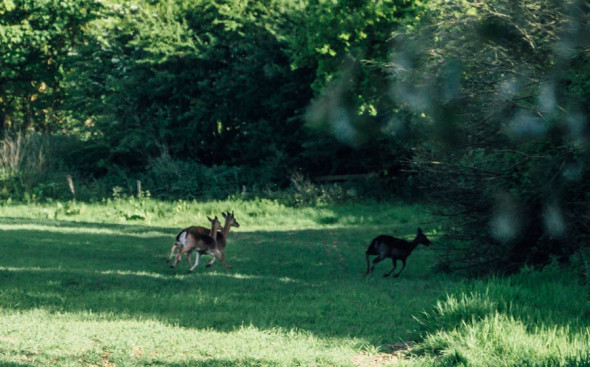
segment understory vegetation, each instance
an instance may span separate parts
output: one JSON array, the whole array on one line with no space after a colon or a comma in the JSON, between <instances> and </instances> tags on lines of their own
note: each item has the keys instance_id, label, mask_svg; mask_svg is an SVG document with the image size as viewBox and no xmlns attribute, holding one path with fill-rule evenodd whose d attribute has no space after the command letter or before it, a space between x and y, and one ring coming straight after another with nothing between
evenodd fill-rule
<instances>
[{"instance_id":1,"label":"understory vegetation","mask_svg":"<svg viewBox=\"0 0 590 367\"><path fill-rule=\"evenodd\" d=\"M105 203L4 204L0 208L0 231L2 235L0 266L0 364L24 366L72 366L95 365L130 366L159 365L198 366L288 366L303 365L328 366L423 365L442 366L511 366L515 365L582 366L590 364L590 306L579 274L556 263L540 272L529 268L508 277L471 280L434 271L436 260L444 250L439 230L424 207L398 202L289 207L272 200L241 200L196 202L116 199ZM207 223L206 217L232 209L241 227L231 230L225 255L233 270L225 270L220 263L206 269L204 259L193 274L186 274L188 267L185 259L173 270L165 261L179 227ZM407 268L399 278L381 278L392 263L379 263L373 276L366 278L364 252L372 237L385 233L408 239L420 225L434 245L419 248L409 257Z\"/></svg>"}]
</instances>

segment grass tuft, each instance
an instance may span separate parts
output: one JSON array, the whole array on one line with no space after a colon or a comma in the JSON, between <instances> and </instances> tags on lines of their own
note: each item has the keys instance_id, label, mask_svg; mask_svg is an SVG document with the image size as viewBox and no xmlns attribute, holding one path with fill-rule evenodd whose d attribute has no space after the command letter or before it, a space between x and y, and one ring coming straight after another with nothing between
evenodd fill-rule
<instances>
[{"instance_id":1,"label":"grass tuft","mask_svg":"<svg viewBox=\"0 0 590 367\"><path fill-rule=\"evenodd\" d=\"M570 284L575 275L554 265L543 272L526 271L516 276L469 282L460 291L447 295L445 299L437 302L434 307L417 318L425 330L423 340L413 350L417 355L438 358L431 364L439 366L463 365L478 366L550 365L555 366L583 366L590 358L590 329L587 316L590 309L587 298L583 296L583 287Z\"/></svg>"}]
</instances>

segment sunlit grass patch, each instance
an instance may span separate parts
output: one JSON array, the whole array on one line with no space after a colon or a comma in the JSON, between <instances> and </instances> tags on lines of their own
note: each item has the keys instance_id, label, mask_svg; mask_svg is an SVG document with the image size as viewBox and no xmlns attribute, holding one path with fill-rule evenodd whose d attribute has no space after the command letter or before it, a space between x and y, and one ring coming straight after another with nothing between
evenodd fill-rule
<instances>
[{"instance_id":1,"label":"sunlit grass patch","mask_svg":"<svg viewBox=\"0 0 590 367\"><path fill-rule=\"evenodd\" d=\"M112 270L109 270L105 271L99 271L100 274L111 275L129 275L142 277L159 278L164 278L165 276L164 274L152 272L142 271L130 271Z\"/></svg>"},{"instance_id":2,"label":"sunlit grass patch","mask_svg":"<svg viewBox=\"0 0 590 367\"><path fill-rule=\"evenodd\" d=\"M262 330L250 325L238 325L232 331L222 332L211 329L193 329L147 320L112 321L103 316L89 313L75 314L51 313L41 310L33 310L25 312L10 313L0 312L0 341L0 363L20 363L38 365L148 365L226 366L233 365L284 366L297 364L312 366L351 365L351 360L362 341L351 338L322 338L302 330L277 328Z\"/></svg>"},{"instance_id":3,"label":"sunlit grass patch","mask_svg":"<svg viewBox=\"0 0 590 367\"><path fill-rule=\"evenodd\" d=\"M63 222L125 224L144 224L181 229L196 223L208 223L206 217L216 215L221 217L221 212L234 211L236 217L241 226L239 230L244 232L265 230L271 228L275 230L290 230L306 228L337 228L355 226L411 226L428 216L428 210L421 206L402 203L350 203L338 205L327 205L300 207L289 207L275 200L261 199L244 200L240 199L201 202L180 200L172 202L165 202L147 198L130 200L118 199L107 200L103 203L39 203L27 205L15 203L0 205L0 216L16 219L21 218L48 220L43 224ZM10 224L12 229L28 229L27 224L12 220L16 223L2 223L6 228ZM101 231L106 230L89 227L88 231L96 230ZM77 210L65 210L74 206Z\"/></svg>"},{"instance_id":4,"label":"sunlit grass patch","mask_svg":"<svg viewBox=\"0 0 590 367\"><path fill-rule=\"evenodd\" d=\"M140 238L146 238L164 236L170 236L170 233L156 230L133 231L133 230L124 227L118 229L99 227L91 225L78 225L76 226L39 224L23 223L16 224L4 223L0 223L0 230L9 231L38 231L68 234L94 234L117 235L121 235Z\"/></svg>"}]
</instances>

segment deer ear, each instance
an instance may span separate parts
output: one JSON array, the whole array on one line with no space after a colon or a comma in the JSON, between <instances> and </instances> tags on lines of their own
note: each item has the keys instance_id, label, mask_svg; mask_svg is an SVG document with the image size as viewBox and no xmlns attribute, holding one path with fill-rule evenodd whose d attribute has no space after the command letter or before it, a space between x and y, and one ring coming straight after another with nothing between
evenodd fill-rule
<instances>
[{"instance_id":1,"label":"deer ear","mask_svg":"<svg viewBox=\"0 0 590 367\"><path fill-rule=\"evenodd\" d=\"M222 212L222 214L223 218L227 218L227 216L229 215L229 211L227 215L225 212Z\"/></svg>"},{"instance_id":2,"label":"deer ear","mask_svg":"<svg viewBox=\"0 0 590 367\"><path fill-rule=\"evenodd\" d=\"M417 231L418 234L422 234L423 233L421 228L418 228Z\"/></svg>"},{"instance_id":3,"label":"deer ear","mask_svg":"<svg viewBox=\"0 0 590 367\"><path fill-rule=\"evenodd\" d=\"M207 216L207 218L209 221L213 221L211 218Z\"/></svg>"}]
</instances>

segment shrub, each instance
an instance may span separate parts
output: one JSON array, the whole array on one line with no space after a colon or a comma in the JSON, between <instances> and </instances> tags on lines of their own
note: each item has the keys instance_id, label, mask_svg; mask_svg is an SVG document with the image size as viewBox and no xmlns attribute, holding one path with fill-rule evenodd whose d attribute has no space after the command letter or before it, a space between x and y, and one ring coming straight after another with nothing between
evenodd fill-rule
<instances>
[{"instance_id":1,"label":"shrub","mask_svg":"<svg viewBox=\"0 0 590 367\"><path fill-rule=\"evenodd\" d=\"M150 159L146 171L139 175L144 187L150 191L154 197L165 199L225 198L240 191L240 176L242 172L241 168L222 166L208 167L197 162L173 160L168 153L163 153L158 158Z\"/></svg>"}]
</instances>

